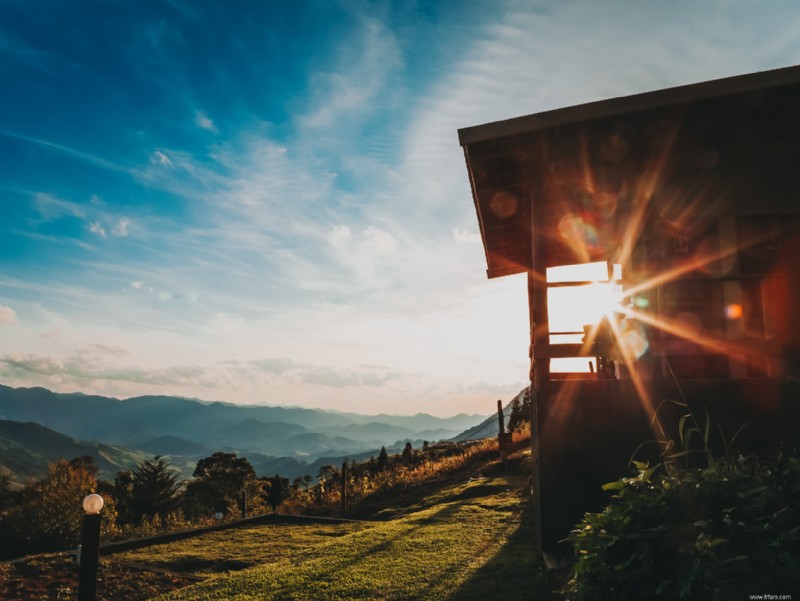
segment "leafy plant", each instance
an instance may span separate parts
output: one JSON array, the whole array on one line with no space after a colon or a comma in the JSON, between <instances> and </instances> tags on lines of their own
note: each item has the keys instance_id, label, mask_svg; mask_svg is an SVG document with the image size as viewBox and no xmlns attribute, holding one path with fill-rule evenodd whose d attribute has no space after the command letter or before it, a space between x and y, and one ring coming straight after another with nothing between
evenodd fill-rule
<instances>
[{"instance_id":1,"label":"leafy plant","mask_svg":"<svg viewBox=\"0 0 800 601\"><path fill-rule=\"evenodd\" d=\"M663 599L735 599L745 591L786 591L800 584L800 458L780 456L769 461L747 458L713 460L706 468L678 468L661 464L654 467L636 461L637 475L606 484L603 488L614 493L610 504L602 513L588 514L569 537L575 548L576 564L569 590L575 599L610 600L640 599L645 594Z\"/></svg>"},{"instance_id":2,"label":"leafy plant","mask_svg":"<svg viewBox=\"0 0 800 601\"><path fill-rule=\"evenodd\" d=\"M74 548L79 542L83 515L82 502L85 496L97 490L97 481L92 473L79 464L60 460L49 466L47 476L42 480L29 483L21 493L21 502L0 515L0 557L13 557L35 552ZM113 497L106 495L101 524L101 535L105 540L119 533L115 521L117 514Z\"/></svg>"}]
</instances>

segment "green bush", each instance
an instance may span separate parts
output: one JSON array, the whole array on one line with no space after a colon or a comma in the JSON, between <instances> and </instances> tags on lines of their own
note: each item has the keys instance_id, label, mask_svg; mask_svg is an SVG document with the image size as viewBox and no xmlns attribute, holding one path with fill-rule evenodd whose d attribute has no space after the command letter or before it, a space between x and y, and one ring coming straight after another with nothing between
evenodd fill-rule
<instances>
[{"instance_id":1,"label":"green bush","mask_svg":"<svg viewBox=\"0 0 800 601\"><path fill-rule=\"evenodd\" d=\"M610 504L601 514L587 514L570 536L576 555L575 573L569 584L571 599L600 601L650 598L667 599L746 599L748 594L797 592L800 588L800 458L781 456L768 462L754 458L727 458L710 462L706 468L650 467L636 461L637 475L607 484L604 488L614 493Z\"/></svg>"}]
</instances>

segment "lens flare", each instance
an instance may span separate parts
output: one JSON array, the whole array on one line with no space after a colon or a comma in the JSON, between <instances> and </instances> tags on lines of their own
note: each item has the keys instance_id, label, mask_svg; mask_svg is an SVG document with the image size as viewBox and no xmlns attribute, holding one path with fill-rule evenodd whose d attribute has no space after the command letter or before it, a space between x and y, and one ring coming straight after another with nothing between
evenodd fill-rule
<instances>
[{"instance_id":1,"label":"lens flare","mask_svg":"<svg viewBox=\"0 0 800 601\"><path fill-rule=\"evenodd\" d=\"M743 309L741 305L736 303L733 303L726 306L725 311L726 317L732 320L741 319L743 315Z\"/></svg>"}]
</instances>

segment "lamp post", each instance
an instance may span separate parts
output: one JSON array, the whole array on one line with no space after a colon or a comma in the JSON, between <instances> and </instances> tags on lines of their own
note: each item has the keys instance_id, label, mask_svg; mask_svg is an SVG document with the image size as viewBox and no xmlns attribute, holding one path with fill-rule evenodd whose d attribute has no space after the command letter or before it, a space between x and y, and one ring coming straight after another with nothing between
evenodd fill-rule
<instances>
[{"instance_id":1,"label":"lamp post","mask_svg":"<svg viewBox=\"0 0 800 601\"><path fill-rule=\"evenodd\" d=\"M85 513L83 517L79 577L78 601L96 601L96 578L99 556L100 527L101 517L100 512L104 504L103 498L97 494L90 494L83 500L83 508Z\"/></svg>"}]
</instances>

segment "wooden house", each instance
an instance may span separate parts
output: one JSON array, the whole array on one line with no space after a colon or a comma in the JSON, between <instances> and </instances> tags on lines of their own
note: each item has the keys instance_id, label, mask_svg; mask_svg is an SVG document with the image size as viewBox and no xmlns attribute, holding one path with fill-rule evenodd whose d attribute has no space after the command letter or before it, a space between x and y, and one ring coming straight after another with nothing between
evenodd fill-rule
<instances>
[{"instance_id":1,"label":"wooden house","mask_svg":"<svg viewBox=\"0 0 800 601\"><path fill-rule=\"evenodd\" d=\"M741 425L747 424L734 450L768 452L797 429L800 362L800 67L790 67L585 104L458 130L481 232L489 278L528 273L535 450L541 475L540 504L545 544L563 537L584 511L596 509L605 500L599 485L622 476L634 451L654 462L665 439L675 438L678 416L692 408L702 422L708 409L716 448L724 448ZM574 323L562 311L567 298L599 303L601 289L615 297L600 323Z\"/></svg>"}]
</instances>

